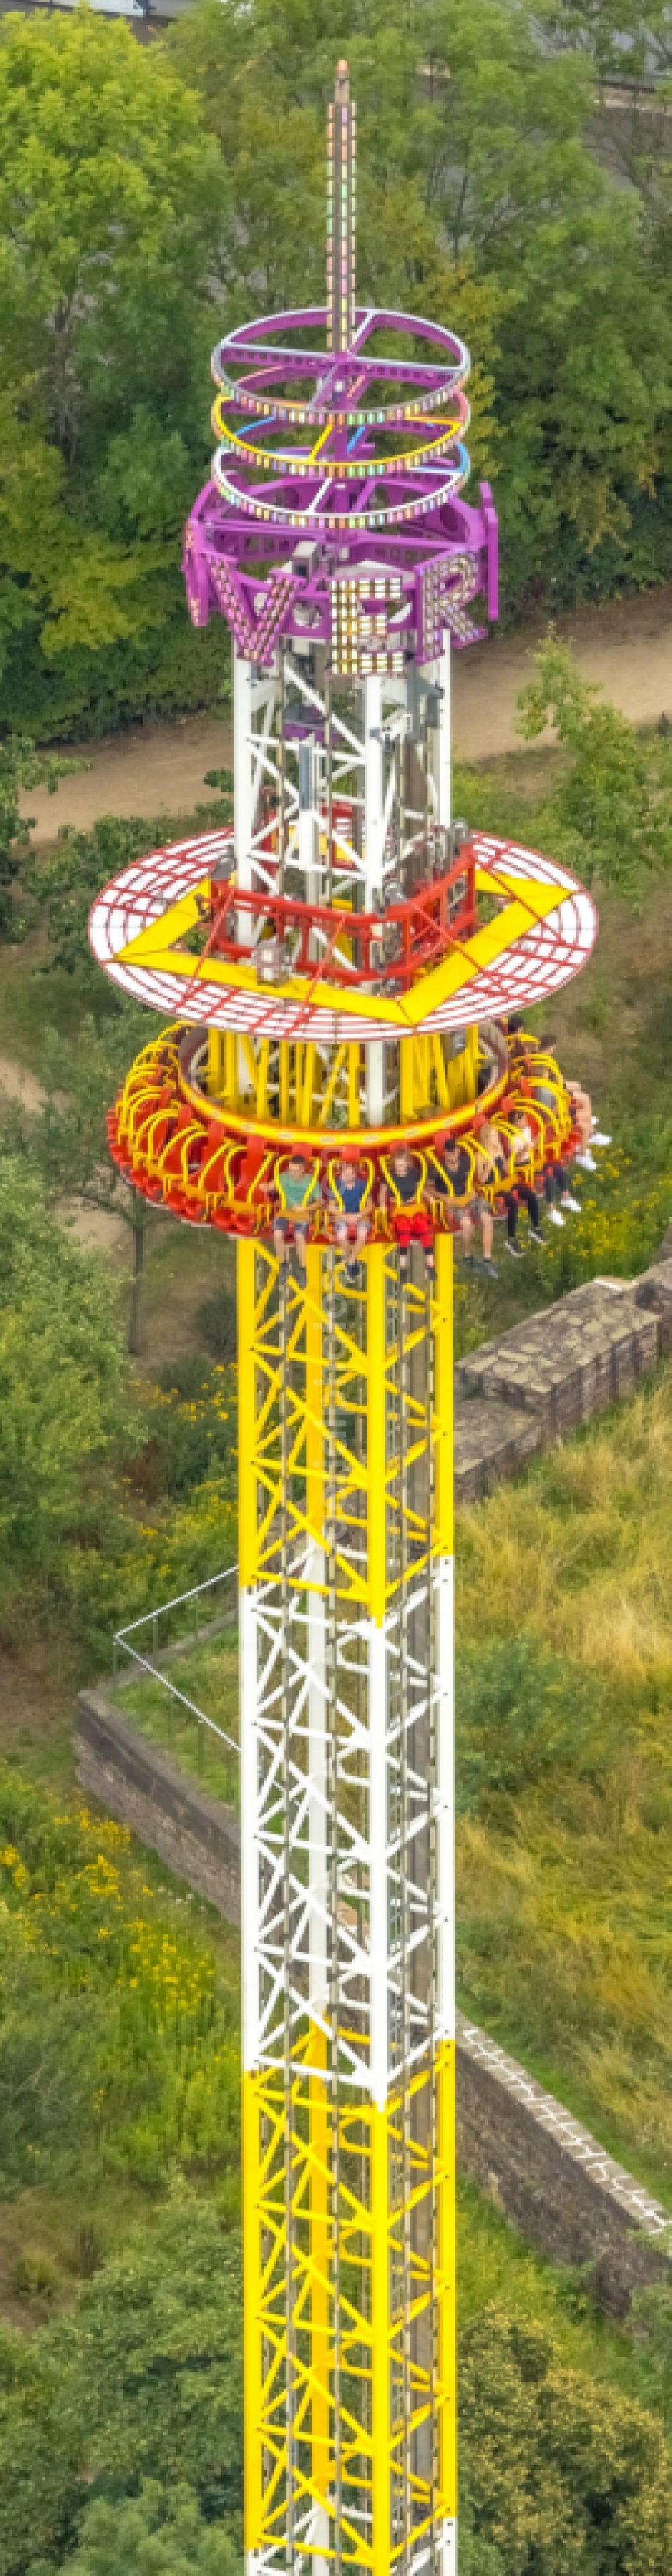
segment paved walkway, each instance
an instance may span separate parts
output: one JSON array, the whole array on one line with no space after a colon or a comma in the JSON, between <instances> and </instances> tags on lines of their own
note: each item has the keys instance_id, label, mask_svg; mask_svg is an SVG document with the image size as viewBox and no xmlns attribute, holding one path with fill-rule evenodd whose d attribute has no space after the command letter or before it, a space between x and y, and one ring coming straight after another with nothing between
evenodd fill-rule
<instances>
[{"instance_id":1,"label":"paved walkway","mask_svg":"<svg viewBox=\"0 0 672 2576\"><path fill-rule=\"evenodd\" d=\"M44 791L28 792L23 809L37 818L35 844L52 842L64 823L84 830L103 814L169 819L192 818L196 804L213 797L203 784L205 770L226 765L232 756L228 710L219 718L194 715L166 725L143 725L89 747L85 754L92 764L87 771L62 781L53 798ZM573 646L585 677L601 684L607 697L637 724L654 724L665 711L672 722L672 587L659 590L559 619L559 631ZM453 655L453 738L456 755L473 762L524 748L516 731L516 699L532 672L532 654L544 624Z\"/></svg>"}]
</instances>

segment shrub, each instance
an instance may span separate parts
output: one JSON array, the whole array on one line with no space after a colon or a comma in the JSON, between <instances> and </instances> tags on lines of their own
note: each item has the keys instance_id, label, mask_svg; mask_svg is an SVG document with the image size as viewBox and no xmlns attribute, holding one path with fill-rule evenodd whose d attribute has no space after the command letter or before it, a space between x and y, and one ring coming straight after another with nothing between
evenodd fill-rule
<instances>
[{"instance_id":1,"label":"shrub","mask_svg":"<svg viewBox=\"0 0 672 2576\"><path fill-rule=\"evenodd\" d=\"M532 1636L518 1635L458 1648L456 1670L458 1811L469 1814L501 1791L515 1797L550 1773L566 1771L594 1777L604 1756L605 1728L600 1723L600 1697L595 1681L566 1660L554 1655Z\"/></svg>"},{"instance_id":2,"label":"shrub","mask_svg":"<svg viewBox=\"0 0 672 2576\"><path fill-rule=\"evenodd\" d=\"M206 1346L217 1360L225 1361L235 1359L237 1346L237 1311L235 1291L223 1284L214 1294L203 1300L194 1314L196 1327Z\"/></svg>"},{"instance_id":3,"label":"shrub","mask_svg":"<svg viewBox=\"0 0 672 2576\"><path fill-rule=\"evenodd\" d=\"M475 2528L500 2551L504 2576L574 2576L579 2566L583 2576L668 2576L672 2499L672 2464L659 2424L638 2404L565 2366L547 2333L490 2308L469 2325L461 2339L461 2406L468 2448L467 2479Z\"/></svg>"},{"instance_id":4,"label":"shrub","mask_svg":"<svg viewBox=\"0 0 672 2576\"><path fill-rule=\"evenodd\" d=\"M204 2522L194 2490L181 2481L172 2494L155 2481L143 2480L139 2495L119 2506L98 2498L89 2507L82 2520L78 2549L68 2562L69 2576L239 2576L244 2561L239 2531Z\"/></svg>"}]
</instances>

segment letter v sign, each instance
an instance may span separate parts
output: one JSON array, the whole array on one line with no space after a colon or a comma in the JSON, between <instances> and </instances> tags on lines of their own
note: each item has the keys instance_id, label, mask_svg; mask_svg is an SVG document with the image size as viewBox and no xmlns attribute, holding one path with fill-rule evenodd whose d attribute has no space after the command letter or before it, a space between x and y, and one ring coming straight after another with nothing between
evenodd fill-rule
<instances>
[{"instance_id":1,"label":"letter v sign","mask_svg":"<svg viewBox=\"0 0 672 2576\"><path fill-rule=\"evenodd\" d=\"M263 606L257 617L249 609L240 580L230 566L210 563L210 576L217 594L218 602L232 629L237 647L242 656L258 664L270 663L275 641L297 587L296 577L290 568L274 573L264 586Z\"/></svg>"}]
</instances>

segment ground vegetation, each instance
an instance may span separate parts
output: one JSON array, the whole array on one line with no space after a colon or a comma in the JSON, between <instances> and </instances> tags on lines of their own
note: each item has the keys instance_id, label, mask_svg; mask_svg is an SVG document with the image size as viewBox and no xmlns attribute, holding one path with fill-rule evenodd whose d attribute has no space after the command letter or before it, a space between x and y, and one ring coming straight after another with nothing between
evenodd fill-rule
<instances>
[{"instance_id":1,"label":"ground vegetation","mask_svg":"<svg viewBox=\"0 0 672 2576\"><path fill-rule=\"evenodd\" d=\"M174 1889L152 1857L139 1855L122 1829L52 1797L11 1761L0 1768L0 1920L4 2053L0 2105L3 2183L0 2211L0 2564L3 2576L164 2576L237 2576L241 2566L242 2418L239 2203L238 1945L205 1907ZM600 2322L579 2279L554 2275L466 2185L459 2200L463 2551L468 2576L568 2576L578 2554L593 2576L665 2576L672 2468L666 2388L652 2339Z\"/></svg>"}]
</instances>

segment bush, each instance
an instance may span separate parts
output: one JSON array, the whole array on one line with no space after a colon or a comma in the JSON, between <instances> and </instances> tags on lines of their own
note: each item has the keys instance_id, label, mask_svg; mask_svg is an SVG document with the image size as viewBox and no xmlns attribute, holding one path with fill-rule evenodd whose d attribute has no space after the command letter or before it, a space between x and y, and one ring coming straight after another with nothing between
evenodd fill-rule
<instances>
[{"instance_id":1,"label":"bush","mask_svg":"<svg viewBox=\"0 0 672 2576\"><path fill-rule=\"evenodd\" d=\"M0 2089L0 2158L6 2194L40 2185L58 2191L77 2173L82 2199L108 2174L153 2191L162 2189L170 2162L209 2175L233 2206L237 2206L239 2137L237 2010L206 1948L184 1928L177 1934L154 1920L153 1898L121 1827L86 1815L62 1819L43 1795L25 1787L7 1765L0 1772L0 1930L2 1938L3 2047Z\"/></svg>"},{"instance_id":2,"label":"bush","mask_svg":"<svg viewBox=\"0 0 672 2576\"><path fill-rule=\"evenodd\" d=\"M37 1598L49 1587L61 1584L64 1558L75 1537L81 1549L95 1544L110 1517L109 1477L124 1441L128 1447L142 1434L142 1416L134 1400L124 1356L117 1297L100 1264L83 1253L45 1209L38 1177L11 1156L0 1160L0 1272L4 1286L0 1323L0 1542L0 1615L11 1621L20 1586L30 1582Z\"/></svg>"},{"instance_id":3,"label":"bush","mask_svg":"<svg viewBox=\"0 0 672 2576\"><path fill-rule=\"evenodd\" d=\"M222 1284L216 1292L201 1302L195 1313L194 1321L198 1332L208 1349L218 1361L235 1359L237 1348L237 1308L235 1291Z\"/></svg>"},{"instance_id":4,"label":"bush","mask_svg":"<svg viewBox=\"0 0 672 2576\"><path fill-rule=\"evenodd\" d=\"M143 2480L139 2495L120 2507L97 2498L83 2517L78 2548L67 2564L71 2576L193 2576L230 2576L241 2576L243 2557L240 2535L226 2527L204 2523L194 2491L182 2481L172 2493L160 2487L156 2481Z\"/></svg>"},{"instance_id":5,"label":"bush","mask_svg":"<svg viewBox=\"0 0 672 2576\"><path fill-rule=\"evenodd\" d=\"M239 2516L242 2497L242 2391L239 2238L225 2233L211 2203L180 2187L150 2227L136 2229L124 2254L108 2261L82 2296L77 2316L43 2328L27 2346L18 2333L0 2333L0 2576L34 2576L63 2563L64 2551L75 2546L76 2576L108 2576L108 2571L177 2576L192 2565L204 2576L233 2576L239 2558ZM124 2534L129 2557L113 2556L115 2523ZM206 2525L218 2528L219 2551L206 2543Z\"/></svg>"},{"instance_id":6,"label":"bush","mask_svg":"<svg viewBox=\"0 0 672 2576\"><path fill-rule=\"evenodd\" d=\"M572 1772L576 1776L596 1777L604 1760L605 1732L597 1683L569 1662L553 1655L533 1637L523 1635L488 1641L482 1645L458 1646L456 1668L456 1732L458 1812L468 1814L488 1807L500 1792L515 1797L550 1773Z\"/></svg>"},{"instance_id":7,"label":"bush","mask_svg":"<svg viewBox=\"0 0 672 2576\"><path fill-rule=\"evenodd\" d=\"M165 1496L179 1500L195 1493L208 1477L215 1477L233 1512L236 1495L237 1473L236 1461L237 1413L235 1381L222 1365L213 1367L195 1354L190 1354L160 1371L158 1406L152 1418L152 1445L143 1475L148 1475L149 1487Z\"/></svg>"},{"instance_id":8,"label":"bush","mask_svg":"<svg viewBox=\"0 0 672 2576\"><path fill-rule=\"evenodd\" d=\"M466 2479L476 2531L500 2551L503 2576L574 2576L579 2567L583 2576L669 2576L669 2535L672 2524L672 2463L659 2425L637 2403L571 2370L561 2360L548 2333L489 2308L467 2328L461 2339L460 2399L468 2452Z\"/></svg>"}]
</instances>

